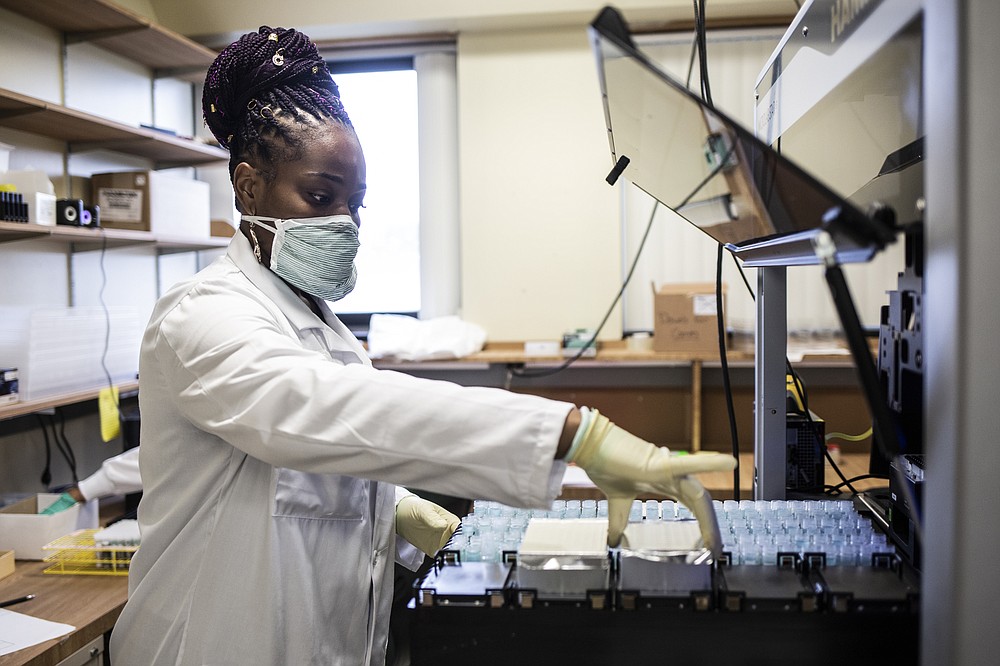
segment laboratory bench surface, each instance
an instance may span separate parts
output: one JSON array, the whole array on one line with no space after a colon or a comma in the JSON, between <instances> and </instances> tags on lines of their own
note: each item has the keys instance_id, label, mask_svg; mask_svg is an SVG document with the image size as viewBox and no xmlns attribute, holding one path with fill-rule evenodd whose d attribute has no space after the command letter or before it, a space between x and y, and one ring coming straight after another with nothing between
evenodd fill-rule
<instances>
[{"instance_id":1,"label":"laboratory bench surface","mask_svg":"<svg viewBox=\"0 0 1000 666\"><path fill-rule=\"evenodd\" d=\"M37 598L7 609L46 620L72 625L76 629L67 635L0 657L0 666L54 666L112 629L127 599L128 576L64 575L44 574L43 570L50 564L38 561L17 561L14 573L0 581L0 598L5 599L34 594Z\"/></svg>"}]
</instances>

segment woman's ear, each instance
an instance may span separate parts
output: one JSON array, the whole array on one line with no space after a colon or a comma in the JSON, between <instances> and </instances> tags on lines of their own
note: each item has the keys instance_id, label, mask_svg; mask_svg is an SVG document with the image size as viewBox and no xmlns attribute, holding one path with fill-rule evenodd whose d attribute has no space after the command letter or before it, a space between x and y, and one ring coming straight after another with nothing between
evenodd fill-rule
<instances>
[{"instance_id":1,"label":"woman's ear","mask_svg":"<svg viewBox=\"0 0 1000 666\"><path fill-rule=\"evenodd\" d=\"M255 168L245 162L241 162L235 168L233 174L233 184L237 205L240 211L245 214L252 215L256 214L256 197L259 193L260 176Z\"/></svg>"}]
</instances>

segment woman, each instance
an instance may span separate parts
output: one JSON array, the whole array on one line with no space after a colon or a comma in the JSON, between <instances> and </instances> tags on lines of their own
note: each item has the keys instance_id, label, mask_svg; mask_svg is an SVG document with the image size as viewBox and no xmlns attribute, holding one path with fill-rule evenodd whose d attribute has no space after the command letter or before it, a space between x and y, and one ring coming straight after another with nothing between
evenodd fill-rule
<instances>
[{"instance_id":1,"label":"woman","mask_svg":"<svg viewBox=\"0 0 1000 666\"><path fill-rule=\"evenodd\" d=\"M175 286L157 303L142 343L140 363L141 469L145 492L139 511L143 544L131 564L129 600L114 630L111 652L117 666L167 664L383 664L396 531L429 554L439 549L454 529L455 518L424 501L400 499L393 482L464 497L487 498L522 506L547 506L559 491L565 459L579 463L612 499L609 542L618 543L632 497L639 492L667 493L689 503L705 525L715 525L709 499L687 472L732 468L729 457L677 458L620 430L597 413L568 404L493 389L469 388L373 369L362 347L324 302L343 297L353 286L359 212L365 196L365 157L334 84L314 46L300 32L264 27L224 49L208 72L202 105L208 127L231 153L230 172L242 221L226 255L192 278Z\"/></svg>"}]
</instances>

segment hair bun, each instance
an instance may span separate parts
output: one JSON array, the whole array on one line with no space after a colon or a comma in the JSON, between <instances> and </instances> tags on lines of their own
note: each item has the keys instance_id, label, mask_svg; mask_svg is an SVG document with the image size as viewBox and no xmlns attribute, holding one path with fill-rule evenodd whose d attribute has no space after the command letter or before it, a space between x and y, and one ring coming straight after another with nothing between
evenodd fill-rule
<instances>
[{"instance_id":1,"label":"hair bun","mask_svg":"<svg viewBox=\"0 0 1000 666\"><path fill-rule=\"evenodd\" d=\"M306 35L293 29L262 27L257 32L246 34L223 50L210 67L206 77L202 101L204 118L209 129L222 146L228 148L251 100L271 90L298 83L305 83L314 88L327 90L335 98L339 98L339 93L323 60L315 46Z\"/></svg>"}]
</instances>

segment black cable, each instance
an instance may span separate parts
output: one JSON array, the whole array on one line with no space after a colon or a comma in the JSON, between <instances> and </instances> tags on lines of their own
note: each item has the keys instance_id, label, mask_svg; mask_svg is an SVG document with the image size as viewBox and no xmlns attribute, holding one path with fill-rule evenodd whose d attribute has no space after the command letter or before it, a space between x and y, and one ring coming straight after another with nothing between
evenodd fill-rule
<instances>
[{"instance_id":1,"label":"black cable","mask_svg":"<svg viewBox=\"0 0 1000 666\"><path fill-rule=\"evenodd\" d=\"M738 272L742 279L742 280L751 296L752 300L756 301L755 300L755 293L748 280L743 269L742 263L740 264L739 260L735 254L731 254L735 264Z\"/></svg>"},{"instance_id":2,"label":"black cable","mask_svg":"<svg viewBox=\"0 0 1000 666\"><path fill-rule=\"evenodd\" d=\"M881 478L876 475L870 474L860 474L848 480L851 483L872 478ZM850 487L848 483L843 482L834 486L827 486L827 492L832 494L832 492L840 493L840 489L846 485Z\"/></svg>"},{"instance_id":3,"label":"black cable","mask_svg":"<svg viewBox=\"0 0 1000 666\"><path fill-rule=\"evenodd\" d=\"M110 313L104 298L104 293L107 283L107 276L105 266L105 258L107 246L107 237L103 228L99 227L102 242L99 258L99 265L101 277L101 283L98 294L99 301L103 311L106 325L103 350L101 358L101 364L107 380L111 397L114 402L119 418L119 423L124 422L124 416L118 399L114 393L114 384L109 370L107 366L107 356L109 351L111 322Z\"/></svg>"},{"instance_id":4,"label":"black cable","mask_svg":"<svg viewBox=\"0 0 1000 666\"><path fill-rule=\"evenodd\" d=\"M706 27L705 0L699 0L699 8L696 14L696 27L699 38L700 70L701 74L701 86L703 99L709 106L714 107L709 79L708 67Z\"/></svg>"},{"instance_id":5,"label":"black cable","mask_svg":"<svg viewBox=\"0 0 1000 666\"><path fill-rule=\"evenodd\" d=\"M697 31L692 41L692 45L689 60L686 80L685 85L689 90L690 88L691 78L693 73L695 58L696 60L698 45Z\"/></svg>"},{"instance_id":6,"label":"black cable","mask_svg":"<svg viewBox=\"0 0 1000 666\"><path fill-rule=\"evenodd\" d=\"M77 462L73 448L65 434L65 417L59 409L55 409L55 413L59 420L59 428L57 432L53 422L53 431L65 452L65 456L70 468L71 473L74 485L78 483L77 466Z\"/></svg>"},{"instance_id":7,"label":"black cable","mask_svg":"<svg viewBox=\"0 0 1000 666\"><path fill-rule=\"evenodd\" d=\"M66 463L74 483L78 481L76 470L75 456L71 447L67 447L67 441L65 438L65 433L60 434L59 430L56 425L55 417L49 414L48 423L42 427L51 428L52 434L52 441L54 442L56 449L60 454Z\"/></svg>"},{"instance_id":8,"label":"black cable","mask_svg":"<svg viewBox=\"0 0 1000 666\"><path fill-rule=\"evenodd\" d=\"M42 427L42 430L46 445L47 461L45 470L43 472L43 483L47 486L51 479L50 454L49 456L50 446L49 430L51 427L51 441L66 463L70 471L74 483L78 482L75 457L71 447L67 448L65 441L65 433L60 439L60 434L57 428L54 416L48 415L48 419L43 419L40 414L38 417ZM49 481L45 481L46 473Z\"/></svg>"},{"instance_id":9,"label":"black cable","mask_svg":"<svg viewBox=\"0 0 1000 666\"><path fill-rule=\"evenodd\" d=\"M717 255L716 286L716 299L718 340L723 383L728 415L731 438L732 452L736 462L733 472L733 497L735 501L740 501L740 479L739 442L727 355L724 313L722 303L722 273L724 250L724 246L719 243Z\"/></svg>"},{"instance_id":10,"label":"black cable","mask_svg":"<svg viewBox=\"0 0 1000 666\"><path fill-rule=\"evenodd\" d=\"M43 433L45 445L45 464L40 479L43 486L48 488L52 480L51 469L51 444L49 439L48 432L41 414L36 414Z\"/></svg>"},{"instance_id":11,"label":"black cable","mask_svg":"<svg viewBox=\"0 0 1000 666\"><path fill-rule=\"evenodd\" d=\"M701 51L701 29L699 0L692 0L693 4L694 24L694 44L698 54L699 72L699 84L702 94L704 98L703 73L703 69ZM688 86L690 89L690 72L689 74ZM692 50L692 58L696 51Z\"/></svg>"}]
</instances>

